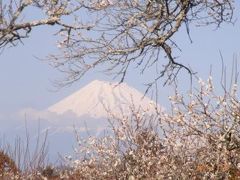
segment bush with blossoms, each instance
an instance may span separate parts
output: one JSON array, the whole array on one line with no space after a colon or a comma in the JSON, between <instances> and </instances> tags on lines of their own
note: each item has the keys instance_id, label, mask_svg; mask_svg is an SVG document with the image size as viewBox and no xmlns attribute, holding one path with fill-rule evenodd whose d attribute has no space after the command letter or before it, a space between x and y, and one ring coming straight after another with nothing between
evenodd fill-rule
<instances>
[{"instance_id":1,"label":"bush with blossoms","mask_svg":"<svg viewBox=\"0 0 240 180\"><path fill-rule=\"evenodd\" d=\"M222 95L216 95L211 77L205 82L199 78L198 84L199 88L194 89L184 96L179 93L176 88L175 95L170 97L171 107L171 111L161 111L157 107L155 113L147 112L135 107L131 106L131 114L116 115L109 113L110 117L109 122L111 126L111 131L103 137L99 138L93 137L86 139L77 138L79 147L76 148L77 160L69 160L72 169L66 173L72 177L87 179L127 179L131 180L136 179L235 179L240 176L240 136L239 132L240 116L240 105L237 92L237 83L232 83L229 92L224 87Z\"/></svg>"}]
</instances>

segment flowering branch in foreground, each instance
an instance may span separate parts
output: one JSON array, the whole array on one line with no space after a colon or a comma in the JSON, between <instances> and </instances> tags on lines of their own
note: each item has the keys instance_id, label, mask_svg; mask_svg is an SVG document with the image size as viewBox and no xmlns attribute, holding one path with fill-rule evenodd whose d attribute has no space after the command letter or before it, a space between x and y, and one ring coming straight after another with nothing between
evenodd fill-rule
<instances>
[{"instance_id":1,"label":"flowering branch in foreground","mask_svg":"<svg viewBox=\"0 0 240 180\"><path fill-rule=\"evenodd\" d=\"M133 65L137 67L141 73L154 65L159 66L159 63L164 66L158 71L155 79L149 83L150 88L160 77L165 77L167 82L173 81L176 77L180 69L184 69L190 74L194 73L183 63L178 63L175 57L176 49L179 49L174 35L184 26L186 27L185 32L190 36L190 31L191 25L204 26L214 25L219 28L223 22L230 23L234 22L233 18L234 4L233 0L132 0L44 0L9 0L11 1L0 0L0 49L11 45L15 46L19 42L23 42L23 38L28 38L35 27L48 25L55 27L59 40L58 45L60 52L54 55L49 55L49 63L53 66L66 74L66 79L59 84L65 85L77 81L89 71L99 66L103 68L105 72L120 76L120 82L124 81L126 75L130 66ZM35 20L30 19L39 13ZM29 12L34 15L29 17Z\"/></svg>"}]
</instances>

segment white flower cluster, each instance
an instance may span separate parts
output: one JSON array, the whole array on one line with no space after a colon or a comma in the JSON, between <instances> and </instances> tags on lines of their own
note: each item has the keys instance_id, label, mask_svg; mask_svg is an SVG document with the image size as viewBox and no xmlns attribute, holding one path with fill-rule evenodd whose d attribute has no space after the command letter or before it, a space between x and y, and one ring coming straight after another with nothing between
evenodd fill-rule
<instances>
[{"instance_id":1,"label":"white flower cluster","mask_svg":"<svg viewBox=\"0 0 240 180\"><path fill-rule=\"evenodd\" d=\"M193 92L189 93L188 98L177 93L169 98L172 103L172 114L164 112L150 116L144 114L131 107L132 115L119 117L112 116L111 124L112 126L112 135L100 139L92 137L80 144L78 153L79 157L77 163L72 163L76 173L84 174L84 178L113 179L212 179L224 179L237 176L240 171L239 167L240 161L239 154L240 146L239 123L240 105L237 99L236 93L225 93L221 96L217 96L214 91L212 76L207 81L199 80L199 89ZM235 84L232 89L237 89Z\"/></svg>"}]
</instances>

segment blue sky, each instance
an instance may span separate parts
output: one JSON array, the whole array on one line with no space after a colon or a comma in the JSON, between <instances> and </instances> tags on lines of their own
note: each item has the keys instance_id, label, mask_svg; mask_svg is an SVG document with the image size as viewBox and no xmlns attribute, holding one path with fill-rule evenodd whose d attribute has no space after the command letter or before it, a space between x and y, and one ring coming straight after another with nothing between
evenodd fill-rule
<instances>
[{"instance_id":1,"label":"blue sky","mask_svg":"<svg viewBox=\"0 0 240 180\"><path fill-rule=\"evenodd\" d=\"M61 73L51 67L47 63L35 58L38 57L44 59L48 54L56 51L56 42L57 38L53 35L56 32L51 27L41 27L34 30L30 38L23 40L24 44L20 44L16 47L8 48L0 55L0 122L1 126L0 131L0 138L5 129L10 134L15 131L14 127L24 126L24 116L19 116L19 112L24 113L22 109L31 108L38 112L46 109L53 104L83 87L94 79L109 80L113 78L96 71L88 74L79 81L70 86L62 88L57 90L53 83L53 81L62 77ZM211 64L214 79L217 84L220 80L221 74L221 60L219 50L223 55L225 65L226 65L230 71L233 58L236 57L239 63L240 47L240 23L238 14L236 25L227 24L223 24L221 28L215 30L215 27L191 27L191 36L193 43L190 42L183 28L181 32L177 33L175 40L181 48L183 52L178 52L174 55L179 56L178 60L188 65L189 64L194 71L198 72L198 76L206 79L209 74ZM143 84L152 80L154 77L153 69L148 70L142 75L133 68L129 70L126 80L126 83L144 93L146 87ZM167 86L163 87L161 81L158 86L159 94L159 104L166 106L168 103L168 96L172 94L172 86ZM179 86L184 90L188 90L190 82L188 74L182 70L179 76ZM28 115L29 121L38 120L38 117ZM29 123L33 132L37 129L36 124ZM64 121L68 118L56 116L55 119ZM240 4L238 0L237 4L236 13ZM147 95L151 96L151 92ZM63 125L58 123L60 127Z\"/></svg>"},{"instance_id":2,"label":"blue sky","mask_svg":"<svg viewBox=\"0 0 240 180\"><path fill-rule=\"evenodd\" d=\"M17 47L7 48L0 56L0 113L7 112L15 112L25 108L30 107L41 110L45 109L70 94L76 91L94 79L111 80L109 77L98 72L89 73L79 81L68 87L63 88L56 91L52 81L58 79L63 75L51 67L47 63L45 63L35 57L44 58L50 53L55 51L56 42L57 38L53 35L55 31L48 27L41 27L34 30L31 38L23 40L24 44L19 44ZM218 81L221 74L221 61L219 51L222 52L226 65L230 67L234 56L239 57L240 48L239 44L240 24L239 19L234 25L228 24L223 24L221 28L216 30L213 26L209 27L191 28L191 35L193 43L190 42L185 32L179 32L176 36L176 41L183 51L175 54L179 56L179 61L190 65L193 70L197 72L200 77L206 78L209 73L210 65L212 65L214 75ZM128 84L143 92L144 92L145 88L143 84L151 80L154 76L151 70L150 70L143 75L141 75L133 69L131 69L128 74L126 81ZM165 104L171 88L167 86L162 87L160 83L159 89L160 99L160 104ZM185 72L182 72L179 79L182 87L189 87L189 78Z\"/></svg>"}]
</instances>

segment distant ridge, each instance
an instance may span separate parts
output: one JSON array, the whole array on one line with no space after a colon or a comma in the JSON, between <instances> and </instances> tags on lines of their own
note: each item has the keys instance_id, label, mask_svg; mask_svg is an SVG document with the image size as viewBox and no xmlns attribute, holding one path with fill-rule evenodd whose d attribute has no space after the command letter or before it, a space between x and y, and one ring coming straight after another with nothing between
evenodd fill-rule
<instances>
[{"instance_id":1,"label":"distant ridge","mask_svg":"<svg viewBox=\"0 0 240 180\"><path fill-rule=\"evenodd\" d=\"M97 80L95 80L90 83L78 91L69 96L65 98L59 102L49 107L47 111L53 112L58 114L62 114L70 111L75 114L79 117L83 116L87 116L96 118L107 117L107 110L109 110L115 114L120 114L118 113L124 112L125 113L129 111L129 106L133 105L138 108L140 106L144 110L154 109L155 103L149 98L145 96L137 90L129 86L125 83L120 84Z\"/></svg>"}]
</instances>

